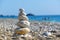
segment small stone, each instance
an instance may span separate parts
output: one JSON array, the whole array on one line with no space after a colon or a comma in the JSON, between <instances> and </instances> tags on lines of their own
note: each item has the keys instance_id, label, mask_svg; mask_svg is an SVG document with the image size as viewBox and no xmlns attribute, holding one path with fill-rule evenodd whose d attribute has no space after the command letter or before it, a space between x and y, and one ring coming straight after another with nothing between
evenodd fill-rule
<instances>
[{"instance_id":1,"label":"small stone","mask_svg":"<svg viewBox=\"0 0 60 40\"><path fill-rule=\"evenodd\" d=\"M27 40L32 40L32 36L28 34L24 34L26 35L20 35L19 39L20 38Z\"/></svg>"},{"instance_id":2,"label":"small stone","mask_svg":"<svg viewBox=\"0 0 60 40\"><path fill-rule=\"evenodd\" d=\"M32 36L28 34L25 35L26 40L32 40Z\"/></svg>"},{"instance_id":3,"label":"small stone","mask_svg":"<svg viewBox=\"0 0 60 40\"><path fill-rule=\"evenodd\" d=\"M7 39L8 40L12 40L12 38L8 36Z\"/></svg>"},{"instance_id":4,"label":"small stone","mask_svg":"<svg viewBox=\"0 0 60 40\"><path fill-rule=\"evenodd\" d=\"M3 39L0 35L0 40L4 40Z\"/></svg>"}]
</instances>

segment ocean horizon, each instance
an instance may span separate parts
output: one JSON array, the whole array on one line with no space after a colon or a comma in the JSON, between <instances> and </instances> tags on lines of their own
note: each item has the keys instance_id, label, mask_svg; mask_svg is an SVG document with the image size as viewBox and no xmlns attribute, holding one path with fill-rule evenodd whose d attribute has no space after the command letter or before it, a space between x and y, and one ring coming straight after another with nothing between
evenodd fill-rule
<instances>
[{"instance_id":1,"label":"ocean horizon","mask_svg":"<svg viewBox=\"0 0 60 40\"><path fill-rule=\"evenodd\" d=\"M41 15L37 16L28 16L29 20L34 21L49 21L56 22L60 22L60 15ZM0 18L7 19L5 18L10 18L17 19L19 17L17 16L0 16Z\"/></svg>"}]
</instances>

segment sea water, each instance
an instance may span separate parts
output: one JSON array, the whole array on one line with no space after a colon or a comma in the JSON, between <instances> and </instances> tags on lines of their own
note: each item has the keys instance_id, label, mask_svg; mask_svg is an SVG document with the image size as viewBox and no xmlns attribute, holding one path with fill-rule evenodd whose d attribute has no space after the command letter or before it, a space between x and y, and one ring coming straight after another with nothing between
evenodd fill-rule
<instances>
[{"instance_id":1,"label":"sea water","mask_svg":"<svg viewBox=\"0 0 60 40\"><path fill-rule=\"evenodd\" d=\"M37 21L47 21L56 22L60 22L60 15L47 15L43 16L28 16L30 20Z\"/></svg>"},{"instance_id":2,"label":"sea water","mask_svg":"<svg viewBox=\"0 0 60 40\"><path fill-rule=\"evenodd\" d=\"M32 21L47 21L56 22L60 22L60 15L42 15L38 16L28 16L29 20ZM12 18L17 19L19 17L17 16L11 16L13 17L6 16L2 16L4 17L0 17L1 18Z\"/></svg>"}]
</instances>

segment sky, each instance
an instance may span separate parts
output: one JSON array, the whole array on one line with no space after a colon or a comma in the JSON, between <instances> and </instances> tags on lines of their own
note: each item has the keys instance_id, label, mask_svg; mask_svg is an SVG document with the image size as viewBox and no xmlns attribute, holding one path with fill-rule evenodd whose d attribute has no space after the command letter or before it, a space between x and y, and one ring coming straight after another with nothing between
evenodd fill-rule
<instances>
[{"instance_id":1,"label":"sky","mask_svg":"<svg viewBox=\"0 0 60 40\"><path fill-rule=\"evenodd\" d=\"M60 15L60 0L0 0L0 14L5 15L18 15L19 13L19 9L21 8L25 9L26 14L31 13L35 15Z\"/></svg>"}]
</instances>

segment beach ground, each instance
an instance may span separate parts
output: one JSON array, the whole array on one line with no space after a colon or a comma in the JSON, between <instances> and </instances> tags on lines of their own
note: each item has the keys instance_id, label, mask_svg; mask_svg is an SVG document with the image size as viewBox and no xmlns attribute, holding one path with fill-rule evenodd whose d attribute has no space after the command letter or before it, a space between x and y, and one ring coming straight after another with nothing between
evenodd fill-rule
<instances>
[{"instance_id":1,"label":"beach ground","mask_svg":"<svg viewBox=\"0 0 60 40\"><path fill-rule=\"evenodd\" d=\"M30 33L27 33L32 36L32 39L31 40L45 40L46 39L46 40L49 40L49 38L52 38L50 40L60 40L60 37L57 37L56 34L60 34L60 22L45 22L44 20L42 23L41 21L39 22L39 21L30 21L30 27L29 27L31 31ZM14 29L16 29L18 26L16 25L18 21L17 19L0 19L0 39L3 39L3 40L14 40L12 39L14 37L12 36L14 34ZM45 31L56 30L57 31L57 33L55 33L54 35L46 37L42 36L42 33L44 33ZM15 40L18 40L18 39L15 39ZM22 40L21 38L20 40ZM27 40L26 38L25 40ZM48 37L50 37L48 38Z\"/></svg>"}]
</instances>

